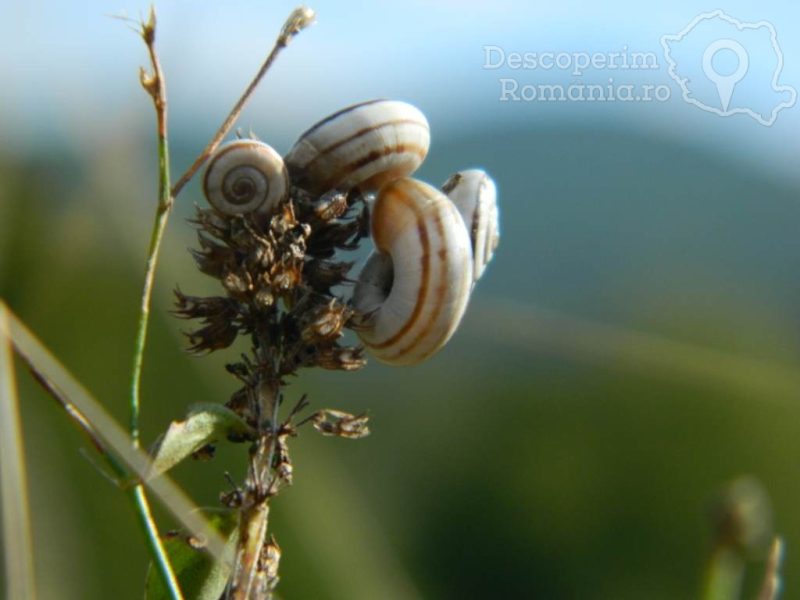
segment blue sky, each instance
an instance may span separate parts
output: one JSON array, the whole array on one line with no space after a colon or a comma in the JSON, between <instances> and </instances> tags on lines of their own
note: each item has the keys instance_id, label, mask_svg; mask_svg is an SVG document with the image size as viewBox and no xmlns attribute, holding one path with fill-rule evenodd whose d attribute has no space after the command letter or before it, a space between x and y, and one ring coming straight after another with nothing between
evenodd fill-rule
<instances>
[{"instance_id":1,"label":"blue sky","mask_svg":"<svg viewBox=\"0 0 800 600\"><path fill-rule=\"evenodd\" d=\"M295 135L320 117L349 103L373 97L400 97L423 108L435 133L446 135L468 127L487 128L497 124L532 127L569 122L608 127L630 127L652 136L678 137L766 167L798 180L795 158L800 155L800 107L783 110L769 128L744 115L719 117L683 102L678 84L668 77L660 36L677 33L699 14L719 8L743 22L769 21L775 28L785 61L780 82L800 89L800 8L793 2L756 3L739 1L716 5L693 1L596 3L447 0L436 2L373 3L321 0L313 3L319 22L294 42L268 77L241 121L284 152ZM126 14L134 18L147 10L147 2L103 1L15 0L0 25L4 59L0 60L0 132L3 152L31 152L53 139L63 143L96 135L125 134L150 125L151 113L136 78L137 68L147 60L141 45L126 25L107 16ZM292 2L175 0L159 2L159 48L168 77L173 131L211 131L259 65ZM599 69L577 77L569 70L483 69L486 45L502 47L506 52L606 54L623 50L655 53L660 61L657 70L620 73ZM515 78L520 85L605 83L668 86L671 95L668 101L644 103L500 102L501 78ZM768 102L771 91L764 86L762 99L758 88L748 91L750 103ZM750 70L765 69L762 56L753 49ZM721 55L720 68L729 68Z\"/></svg>"}]
</instances>

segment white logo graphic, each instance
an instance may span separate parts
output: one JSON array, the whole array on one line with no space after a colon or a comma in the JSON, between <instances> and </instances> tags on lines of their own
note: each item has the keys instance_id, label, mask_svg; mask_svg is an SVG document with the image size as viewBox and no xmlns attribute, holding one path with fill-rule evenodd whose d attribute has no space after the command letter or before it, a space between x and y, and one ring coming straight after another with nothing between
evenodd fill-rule
<instances>
[{"instance_id":1,"label":"white logo graphic","mask_svg":"<svg viewBox=\"0 0 800 600\"><path fill-rule=\"evenodd\" d=\"M670 75L680 86L685 101L705 111L725 117L744 113L766 127L774 123L780 110L793 106L797 98L797 89L779 83L783 62L783 55L777 41L776 30L770 22L743 23L719 10L699 15L678 34L662 36L661 40Z\"/></svg>"}]
</instances>

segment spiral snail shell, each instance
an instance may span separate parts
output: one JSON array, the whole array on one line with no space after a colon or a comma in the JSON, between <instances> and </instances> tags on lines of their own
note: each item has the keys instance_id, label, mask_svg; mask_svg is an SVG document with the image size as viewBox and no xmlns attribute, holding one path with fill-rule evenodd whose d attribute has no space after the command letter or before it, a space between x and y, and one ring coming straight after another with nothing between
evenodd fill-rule
<instances>
[{"instance_id":1,"label":"spiral snail shell","mask_svg":"<svg viewBox=\"0 0 800 600\"><path fill-rule=\"evenodd\" d=\"M272 147L260 141L251 139L241 139L229 142L221 146L210 160L203 177L203 191L209 203L219 211L225 214L242 214L256 211L269 214L287 197L289 189L288 174L281 157Z\"/></svg>"},{"instance_id":2,"label":"spiral snail shell","mask_svg":"<svg viewBox=\"0 0 800 600\"><path fill-rule=\"evenodd\" d=\"M459 172L451 176L441 188L455 205L462 217L470 236L473 258L473 275L475 283L481 277L487 265L491 260L499 241L499 228L496 185L484 171L477 169L472 169Z\"/></svg>"},{"instance_id":3,"label":"spiral snail shell","mask_svg":"<svg viewBox=\"0 0 800 600\"><path fill-rule=\"evenodd\" d=\"M402 178L387 184L380 190L373 208L371 228L377 251L372 254L360 275L354 291L353 301L356 308L367 320L358 333L364 344L379 361L394 365L409 365L418 363L435 353L449 340L461 320L467 305L472 282L472 256L469 236L455 205L441 192L428 184L409 178Z\"/></svg>"},{"instance_id":4,"label":"spiral snail shell","mask_svg":"<svg viewBox=\"0 0 800 600\"><path fill-rule=\"evenodd\" d=\"M345 108L327 117L303 133L286 156L285 161L294 184L313 194L320 194L335 188L346 190L355 187L365 192L377 190L384 183L412 174L420 165L427 154L430 142L429 126L425 116L416 108L402 101L373 100Z\"/></svg>"}]
</instances>

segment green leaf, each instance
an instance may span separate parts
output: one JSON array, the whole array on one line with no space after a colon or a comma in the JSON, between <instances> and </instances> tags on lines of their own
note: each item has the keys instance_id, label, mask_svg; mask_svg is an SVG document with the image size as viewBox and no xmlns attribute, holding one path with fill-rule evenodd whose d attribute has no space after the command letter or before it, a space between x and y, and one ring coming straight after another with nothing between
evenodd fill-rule
<instances>
[{"instance_id":1,"label":"green leaf","mask_svg":"<svg viewBox=\"0 0 800 600\"><path fill-rule=\"evenodd\" d=\"M238 437L247 437L253 435L252 429L235 413L223 405L215 404L198 404L191 408L185 420L172 422L167 431L158 443L153 454L153 462L150 473L152 477L167 471L189 456L206 446L230 435Z\"/></svg>"},{"instance_id":2,"label":"green leaf","mask_svg":"<svg viewBox=\"0 0 800 600\"><path fill-rule=\"evenodd\" d=\"M176 532L165 535L163 540L169 559L180 585L185 600L218 600L223 592L230 575L231 563L238 537L237 521L238 511L226 510L212 513L210 520L212 525L228 538L226 553L229 559L217 562L203 549L202 543L186 534ZM152 562L148 570L145 585L145 600L169 600L170 596Z\"/></svg>"}]
</instances>

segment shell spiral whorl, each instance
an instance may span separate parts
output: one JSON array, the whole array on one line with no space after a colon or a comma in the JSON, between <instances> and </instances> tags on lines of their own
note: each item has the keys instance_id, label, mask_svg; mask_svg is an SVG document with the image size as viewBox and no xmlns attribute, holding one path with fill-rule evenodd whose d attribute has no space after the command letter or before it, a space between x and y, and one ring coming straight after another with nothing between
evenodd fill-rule
<instances>
[{"instance_id":1,"label":"shell spiral whorl","mask_svg":"<svg viewBox=\"0 0 800 600\"><path fill-rule=\"evenodd\" d=\"M209 203L223 214L243 214L255 211L266 213L272 212L288 196L289 186L288 173L280 156L271 146L257 140L243 139L229 142L220 147L208 163L203 180L203 191Z\"/></svg>"},{"instance_id":2,"label":"shell spiral whorl","mask_svg":"<svg viewBox=\"0 0 800 600\"><path fill-rule=\"evenodd\" d=\"M303 133L285 158L286 163L294 184L313 194L320 194L335 188L346 190L357 186L364 192L374 191L387 182L412 174L424 160L430 144L429 125L424 115L414 106L401 101L373 100L348 107L325 118Z\"/></svg>"},{"instance_id":3,"label":"shell spiral whorl","mask_svg":"<svg viewBox=\"0 0 800 600\"><path fill-rule=\"evenodd\" d=\"M442 192L427 184L408 177L386 184L379 192L373 210L371 228L377 251L370 257L356 284L353 299L356 309L368 318L365 325L358 333L363 343L379 361L395 365L410 365L420 362L438 351L451 337L465 312L472 283L472 255L468 233L454 204Z\"/></svg>"}]
</instances>

